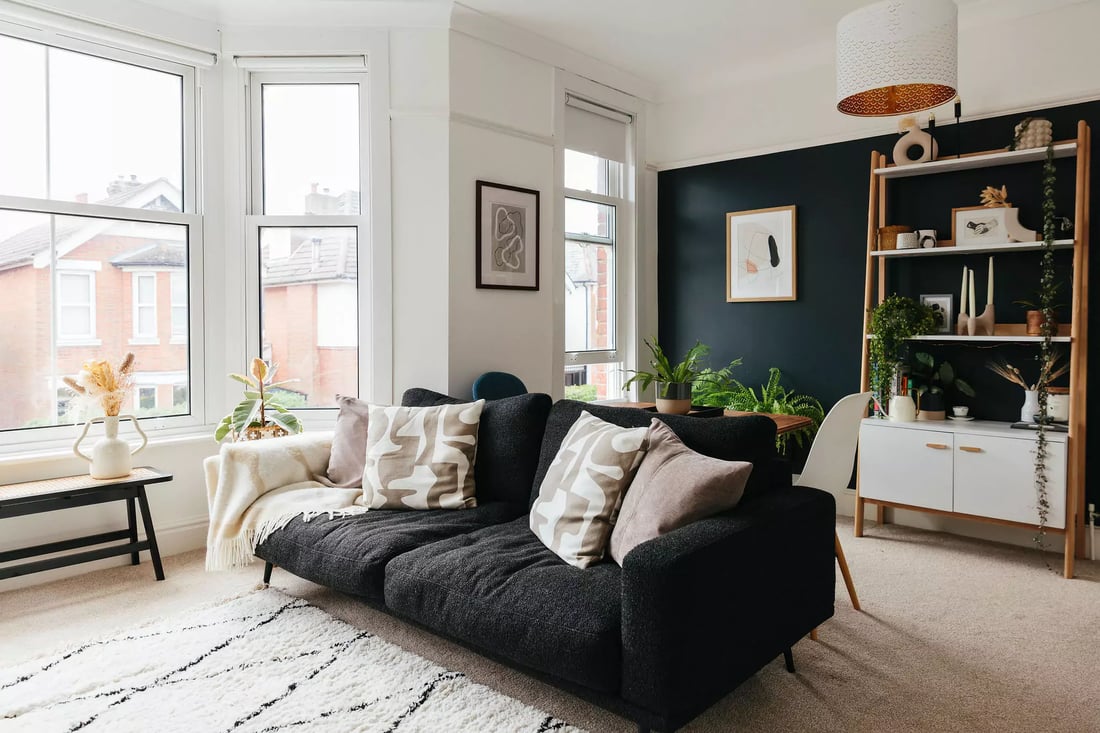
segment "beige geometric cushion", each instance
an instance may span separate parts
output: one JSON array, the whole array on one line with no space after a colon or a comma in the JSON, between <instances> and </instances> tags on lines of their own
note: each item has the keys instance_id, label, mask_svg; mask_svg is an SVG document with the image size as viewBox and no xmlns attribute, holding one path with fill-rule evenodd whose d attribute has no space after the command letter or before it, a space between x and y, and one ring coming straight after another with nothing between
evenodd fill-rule
<instances>
[{"instance_id":1,"label":"beige geometric cushion","mask_svg":"<svg viewBox=\"0 0 1100 733\"><path fill-rule=\"evenodd\" d=\"M637 545L714 514L733 508L740 501L753 467L750 462L726 461L702 455L688 448L664 422L654 418L649 429L647 453L626 493L610 542L610 555L621 566L627 554Z\"/></svg>"},{"instance_id":2,"label":"beige geometric cushion","mask_svg":"<svg viewBox=\"0 0 1100 733\"><path fill-rule=\"evenodd\" d=\"M568 563L582 569L604 558L612 528L625 488L630 483L645 452L647 428L623 428L604 421L587 412L583 412L568 432L547 472L529 516L530 528L548 548Z\"/></svg>"},{"instance_id":3,"label":"beige geometric cushion","mask_svg":"<svg viewBox=\"0 0 1100 733\"><path fill-rule=\"evenodd\" d=\"M368 508L425 509L472 508L476 506L474 472L478 428L484 400L471 403L426 407L370 406L368 420L368 432L363 479L364 498Z\"/></svg>"}]
</instances>

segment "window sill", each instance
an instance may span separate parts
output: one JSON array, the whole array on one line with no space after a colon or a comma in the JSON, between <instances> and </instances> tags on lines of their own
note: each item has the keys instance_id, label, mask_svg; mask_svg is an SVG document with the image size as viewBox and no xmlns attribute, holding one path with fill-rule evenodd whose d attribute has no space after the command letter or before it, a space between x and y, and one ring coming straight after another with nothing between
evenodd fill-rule
<instances>
[{"instance_id":1,"label":"window sill","mask_svg":"<svg viewBox=\"0 0 1100 733\"><path fill-rule=\"evenodd\" d=\"M0 467L21 464L52 462L62 458L69 458L73 456L73 444L77 438L75 434L71 439L63 439L20 444L0 445ZM206 441L213 443L214 426L197 426L172 430L155 431L157 434L149 433L148 447L159 447Z\"/></svg>"}]
</instances>

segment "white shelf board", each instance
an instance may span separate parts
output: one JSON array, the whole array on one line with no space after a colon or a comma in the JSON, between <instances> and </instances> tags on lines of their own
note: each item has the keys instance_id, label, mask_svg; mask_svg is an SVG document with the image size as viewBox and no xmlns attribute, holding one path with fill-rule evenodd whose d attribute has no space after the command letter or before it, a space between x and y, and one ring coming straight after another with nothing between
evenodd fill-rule
<instances>
[{"instance_id":1,"label":"white shelf board","mask_svg":"<svg viewBox=\"0 0 1100 733\"><path fill-rule=\"evenodd\" d=\"M907 341L956 342L989 342L1012 343L1037 343L1043 340L1043 336L1031 336L1023 335L1017 336L1005 335L983 336L963 336L948 334L931 334L910 337ZM1071 336L1054 336L1051 341L1058 343L1071 343ZM874 334L867 334L868 339L874 338Z\"/></svg>"},{"instance_id":2,"label":"white shelf board","mask_svg":"<svg viewBox=\"0 0 1100 733\"><path fill-rule=\"evenodd\" d=\"M1042 160L1046 157L1046 148L1034 148L1025 150L1007 151L956 158L950 158L922 163L899 166L891 166L875 169L874 173L884 178L895 178L919 176L952 171L972 169L1031 162ZM1059 143L1054 146L1054 158L1070 157L1076 154L1077 142Z\"/></svg>"},{"instance_id":3,"label":"white shelf board","mask_svg":"<svg viewBox=\"0 0 1100 733\"><path fill-rule=\"evenodd\" d=\"M1043 249L1043 242L1026 242L1022 243L1006 243L975 246L964 246L940 247L928 249L877 250L870 253L875 257L918 257L948 255L983 254L994 254L1004 252L1031 251L1039 251ZM1055 249L1073 249L1075 240L1070 239L1054 240L1053 245Z\"/></svg>"},{"instance_id":4,"label":"white shelf board","mask_svg":"<svg viewBox=\"0 0 1100 733\"><path fill-rule=\"evenodd\" d=\"M862 420L862 424L874 427L921 430L962 434L978 434L1021 439L1036 440L1037 431L1012 428L1013 423L978 419L970 421L946 420L920 420L909 422L893 422L887 419L869 417ZM1066 442L1069 433L1048 430L1046 438L1052 442Z\"/></svg>"}]
</instances>

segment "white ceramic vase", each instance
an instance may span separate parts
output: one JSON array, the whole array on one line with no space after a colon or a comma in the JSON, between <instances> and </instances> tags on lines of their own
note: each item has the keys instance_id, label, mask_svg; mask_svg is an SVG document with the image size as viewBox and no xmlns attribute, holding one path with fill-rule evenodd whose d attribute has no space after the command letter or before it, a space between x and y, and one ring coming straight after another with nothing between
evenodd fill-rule
<instances>
[{"instance_id":1,"label":"white ceramic vase","mask_svg":"<svg viewBox=\"0 0 1100 733\"><path fill-rule=\"evenodd\" d=\"M142 450L147 445L147 437L133 415L109 416L93 418L86 422L80 436L73 447L74 454L90 464L89 473L93 479L108 479L128 476L132 470L132 456ZM92 424L102 422L105 428L105 435L93 447L90 456L80 451L80 444L85 439ZM141 439L141 445L132 449L128 442L118 437L119 422L125 419L130 420Z\"/></svg>"},{"instance_id":2,"label":"white ceramic vase","mask_svg":"<svg viewBox=\"0 0 1100 733\"><path fill-rule=\"evenodd\" d=\"M1025 390L1025 401L1021 409L1020 420L1022 422L1031 423L1039 412L1038 392L1035 390Z\"/></svg>"}]
</instances>

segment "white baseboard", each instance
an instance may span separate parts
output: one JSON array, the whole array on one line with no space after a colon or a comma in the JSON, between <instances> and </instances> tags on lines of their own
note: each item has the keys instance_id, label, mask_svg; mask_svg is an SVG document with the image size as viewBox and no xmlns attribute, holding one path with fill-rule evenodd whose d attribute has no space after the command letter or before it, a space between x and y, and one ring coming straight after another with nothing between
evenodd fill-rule
<instances>
[{"instance_id":1,"label":"white baseboard","mask_svg":"<svg viewBox=\"0 0 1100 733\"><path fill-rule=\"evenodd\" d=\"M208 524L208 517L203 516L155 527L159 551L162 557L174 555L205 547ZM2 592L43 584L107 568L129 565L130 559L128 555L123 555L8 579L0 580L0 608L3 604ZM140 570L149 574L150 580L153 580L153 571L148 552L142 552ZM54 555L26 559L20 562L29 562ZM144 532L140 531L140 536L144 540ZM73 553L57 553L58 556ZM89 548L81 548L81 552Z\"/></svg>"}]
</instances>

